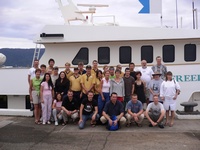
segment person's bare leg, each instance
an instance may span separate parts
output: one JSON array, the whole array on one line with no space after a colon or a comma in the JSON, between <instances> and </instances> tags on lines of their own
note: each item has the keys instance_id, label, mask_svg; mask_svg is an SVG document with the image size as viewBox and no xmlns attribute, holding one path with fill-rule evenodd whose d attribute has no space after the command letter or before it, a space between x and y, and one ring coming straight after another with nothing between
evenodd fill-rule
<instances>
[{"instance_id":1,"label":"person's bare leg","mask_svg":"<svg viewBox=\"0 0 200 150\"><path fill-rule=\"evenodd\" d=\"M172 127L174 123L175 112L173 111L171 111L171 118L170 127Z\"/></svg>"},{"instance_id":2,"label":"person's bare leg","mask_svg":"<svg viewBox=\"0 0 200 150\"><path fill-rule=\"evenodd\" d=\"M38 123L39 119L38 121L38 104L34 104L34 113L35 119L35 123Z\"/></svg>"},{"instance_id":3,"label":"person's bare leg","mask_svg":"<svg viewBox=\"0 0 200 150\"><path fill-rule=\"evenodd\" d=\"M166 120L165 125L168 125L169 123L169 110L167 110L166 113Z\"/></svg>"}]
</instances>

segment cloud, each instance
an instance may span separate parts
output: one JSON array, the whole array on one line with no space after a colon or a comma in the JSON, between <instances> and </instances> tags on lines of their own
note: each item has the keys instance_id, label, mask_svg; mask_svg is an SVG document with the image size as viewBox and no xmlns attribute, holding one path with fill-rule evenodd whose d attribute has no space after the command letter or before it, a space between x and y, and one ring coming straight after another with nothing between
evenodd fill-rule
<instances>
[{"instance_id":1,"label":"cloud","mask_svg":"<svg viewBox=\"0 0 200 150\"><path fill-rule=\"evenodd\" d=\"M1 0L0 3L0 32L0 37L9 38L14 38L14 41L16 41L16 39L24 39L32 42L32 40L36 34L38 34L43 27L48 24L64 24L64 21L58 8L58 4L53 0L36 0L32 1L16 0ZM138 14L138 13L142 7L138 0L95 0L84 0L84 2L81 0L73 0L75 4L80 3L86 3L107 4L111 7L107 8L97 8L97 15L109 15L111 14L116 16L116 21L119 25L124 26L159 27L161 26L160 14ZM179 24L182 16L182 24L183 28L192 29L192 15L191 0L178 0L178 8ZM163 26L176 27L176 17L175 13L176 9L175 0L163 0L163 14L162 12L163 20ZM96 19L94 21L100 22L104 21L107 22L111 22L113 18L103 19L104 20ZM199 11L199 17L200 15L200 1L196 0L195 5ZM0 47L10 46L6 43L1 43ZM79 8L84 10L88 10L88 8L80 7ZM13 46L17 44L14 42Z\"/></svg>"}]
</instances>

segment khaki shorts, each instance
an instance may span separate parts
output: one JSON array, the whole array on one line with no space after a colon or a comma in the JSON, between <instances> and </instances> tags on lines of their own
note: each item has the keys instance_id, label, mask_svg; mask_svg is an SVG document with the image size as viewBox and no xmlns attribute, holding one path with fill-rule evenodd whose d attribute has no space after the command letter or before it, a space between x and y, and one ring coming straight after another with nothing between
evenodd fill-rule
<instances>
[{"instance_id":1,"label":"khaki shorts","mask_svg":"<svg viewBox=\"0 0 200 150\"><path fill-rule=\"evenodd\" d=\"M32 94L33 104L39 104L40 103L40 99L39 95L37 91L32 91Z\"/></svg>"}]
</instances>

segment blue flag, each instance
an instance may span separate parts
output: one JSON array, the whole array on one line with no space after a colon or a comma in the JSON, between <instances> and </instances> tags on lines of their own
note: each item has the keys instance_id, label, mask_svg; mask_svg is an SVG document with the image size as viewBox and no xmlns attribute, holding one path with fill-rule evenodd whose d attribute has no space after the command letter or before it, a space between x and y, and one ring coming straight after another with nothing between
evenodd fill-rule
<instances>
[{"instance_id":1,"label":"blue flag","mask_svg":"<svg viewBox=\"0 0 200 150\"><path fill-rule=\"evenodd\" d=\"M148 14L153 13L162 13L162 0L139 0L139 1L143 6L143 8L138 12L140 13L144 13Z\"/></svg>"}]
</instances>

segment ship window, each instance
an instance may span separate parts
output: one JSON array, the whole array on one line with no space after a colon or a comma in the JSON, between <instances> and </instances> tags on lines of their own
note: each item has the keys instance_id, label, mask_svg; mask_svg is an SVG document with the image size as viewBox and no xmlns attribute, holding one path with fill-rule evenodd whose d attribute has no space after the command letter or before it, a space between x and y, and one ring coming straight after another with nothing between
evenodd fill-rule
<instances>
[{"instance_id":1,"label":"ship window","mask_svg":"<svg viewBox=\"0 0 200 150\"><path fill-rule=\"evenodd\" d=\"M164 45L163 48L163 62L167 62L165 63L170 62L174 62L175 60L175 46L173 45Z\"/></svg>"},{"instance_id":2,"label":"ship window","mask_svg":"<svg viewBox=\"0 0 200 150\"><path fill-rule=\"evenodd\" d=\"M109 64L110 62L110 48L108 47L99 47L98 50L98 63L101 64Z\"/></svg>"},{"instance_id":3,"label":"ship window","mask_svg":"<svg viewBox=\"0 0 200 150\"><path fill-rule=\"evenodd\" d=\"M153 61L153 46L142 46L141 49L141 60L146 60L148 64L149 63L152 63Z\"/></svg>"},{"instance_id":4,"label":"ship window","mask_svg":"<svg viewBox=\"0 0 200 150\"><path fill-rule=\"evenodd\" d=\"M30 97L31 96L27 95L25 97L25 103L26 109L30 109L31 107L30 101Z\"/></svg>"},{"instance_id":5,"label":"ship window","mask_svg":"<svg viewBox=\"0 0 200 150\"><path fill-rule=\"evenodd\" d=\"M89 54L88 50L89 52L88 48L81 48L75 57L72 62L73 65L78 65L79 62L83 62L84 64L88 64L88 52Z\"/></svg>"},{"instance_id":6,"label":"ship window","mask_svg":"<svg viewBox=\"0 0 200 150\"><path fill-rule=\"evenodd\" d=\"M131 54L132 48L129 46L122 46L121 48L120 46L119 53L119 62L122 64L126 64L130 63L132 59Z\"/></svg>"},{"instance_id":7,"label":"ship window","mask_svg":"<svg viewBox=\"0 0 200 150\"><path fill-rule=\"evenodd\" d=\"M5 95L0 95L0 109L4 109L8 108L7 96Z\"/></svg>"},{"instance_id":8,"label":"ship window","mask_svg":"<svg viewBox=\"0 0 200 150\"><path fill-rule=\"evenodd\" d=\"M186 44L184 47L184 60L187 61L196 61L196 45L194 44Z\"/></svg>"}]
</instances>

